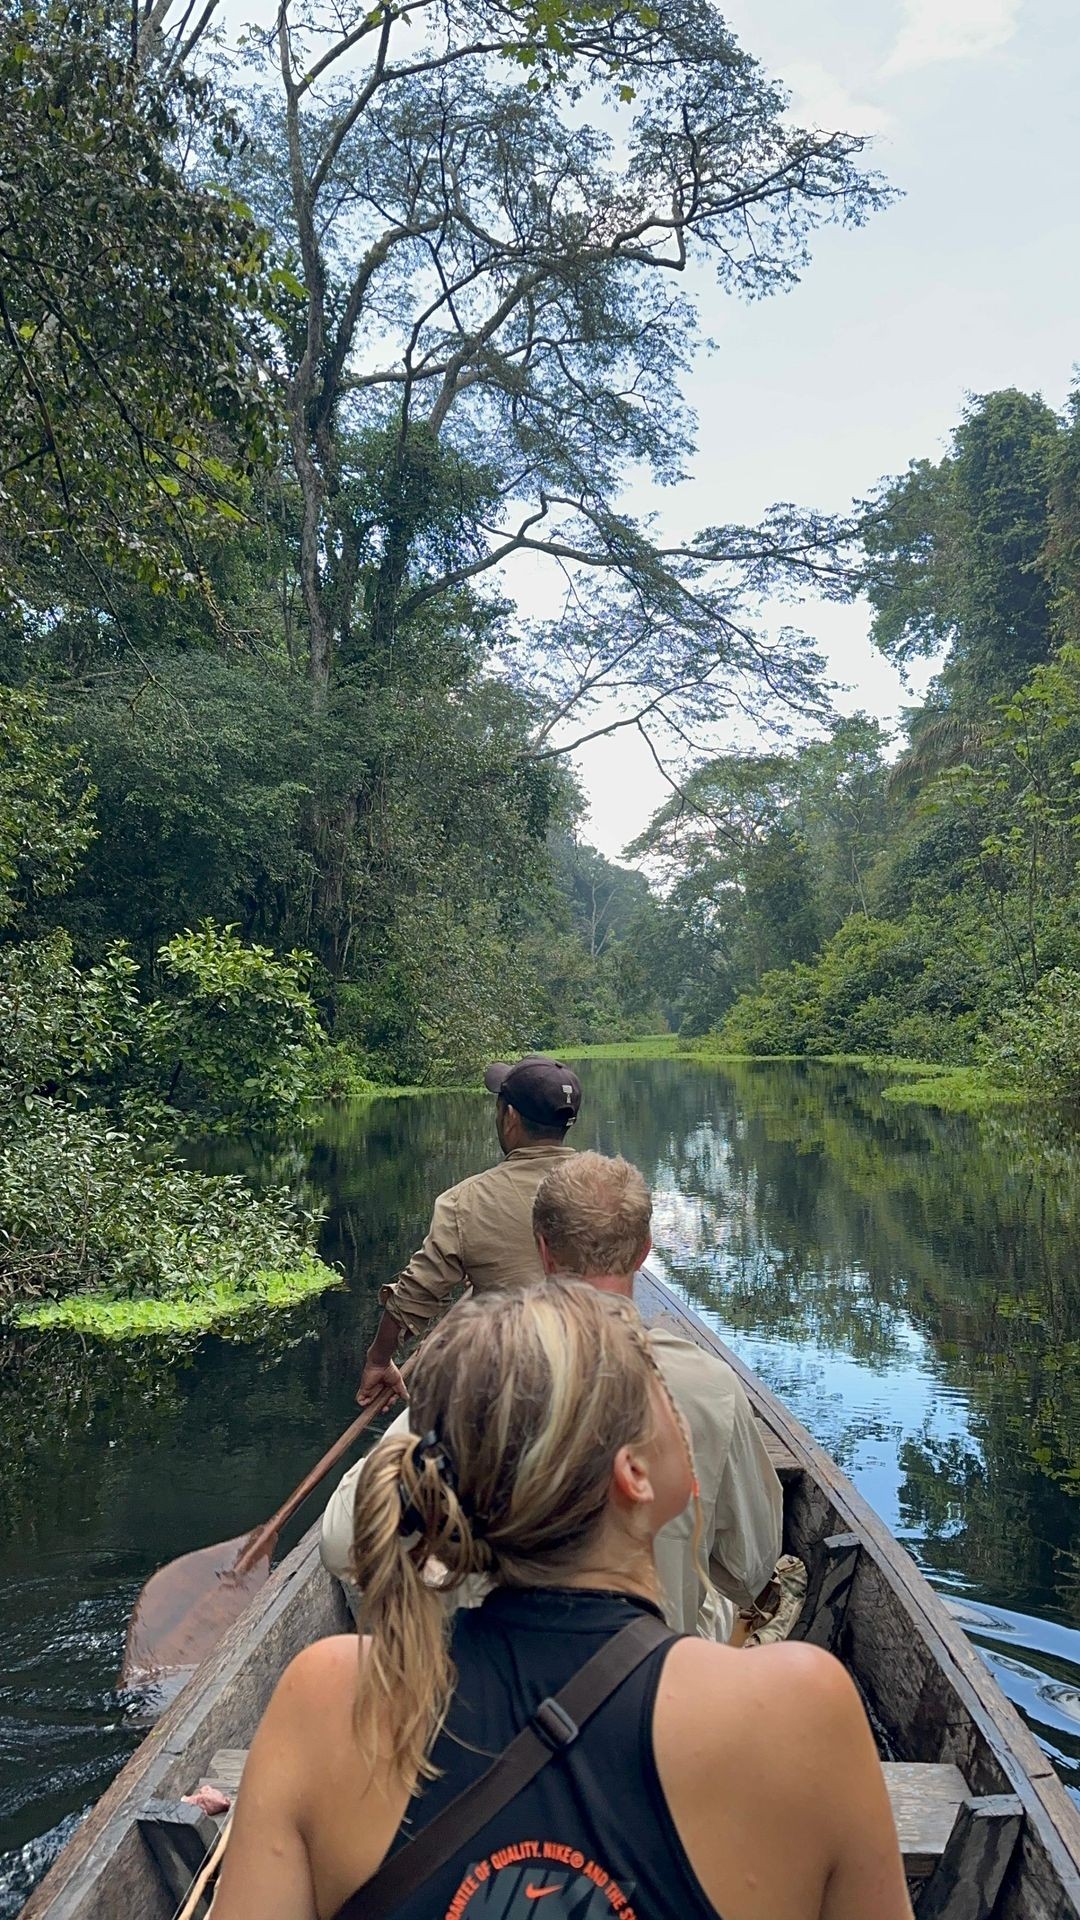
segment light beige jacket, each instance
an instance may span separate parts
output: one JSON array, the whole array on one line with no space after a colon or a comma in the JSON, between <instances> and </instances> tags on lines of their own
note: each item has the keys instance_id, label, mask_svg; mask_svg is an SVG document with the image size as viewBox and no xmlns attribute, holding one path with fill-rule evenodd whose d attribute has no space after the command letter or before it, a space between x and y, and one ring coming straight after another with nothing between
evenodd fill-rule
<instances>
[{"instance_id":1,"label":"light beige jacket","mask_svg":"<svg viewBox=\"0 0 1080 1920\"><path fill-rule=\"evenodd\" d=\"M771 1578L781 1551L782 1493L742 1385L728 1365L662 1325L650 1331L650 1341L673 1398L690 1427L703 1519L702 1553L707 1557L713 1585L703 1580L692 1550L694 1519L693 1504L656 1537L656 1558L669 1624L679 1631L727 1641L733 1628L736 1608L749 1605ZM329 1572L348 1578L356 1485L364 1464L363 1458L346 1473L324 1511L320 1553ZM479 1604L487 1584L476 1580L460 1595L460 1604ZM408 1408L398 1415L387 1432L396 1435L408 1429Z\"/></svg>"},{"instance_id":2,"label":"light beige jacket","mask_svg":"<svg viewBox=\"0 0 1080 1920\"><path fill-rule=\"evenodd\" d=\"M542 1145L516 1149L495 1166L469 1177L438 1196L427 1237L403 1271L379 1293L380 1302L406 1332L422 1335L465 1283L477 1291L530 1283L544 1277L532 1229L532 1205L538 1188L548 1172L572 1154L572 1147Z\"/></svg>"},{"instance_id":3,"label":"light beige jacket","mask_svg":"<svg viewBox=\"0 0 1080 1920\"><path fill-rule=\"evenodd\" d=\"M728 1640L737 1609L749 1606L771 1579L782 1548L782 1490L742 1384L726 1362L661 1324L650 1329L649 1341L674 1401L689 1425L699 1489L702 1524L702 1550L707 1559L712 1587L703 1582L692 1550L694 1503L658 1534L654 1549L670 1625L681 1631Z\"/></svg>"}]
</instances>

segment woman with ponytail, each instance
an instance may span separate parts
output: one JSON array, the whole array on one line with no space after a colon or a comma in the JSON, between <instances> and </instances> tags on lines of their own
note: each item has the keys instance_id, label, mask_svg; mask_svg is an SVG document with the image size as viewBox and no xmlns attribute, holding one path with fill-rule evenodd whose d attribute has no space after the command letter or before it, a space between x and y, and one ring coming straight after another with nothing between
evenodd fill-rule
<instances>
[{"instance_id":1,"label":"woman with ponytail","mask_svg":"<svg viewBox=\"0 0 1080 1920\"><path fill-rule=\"evenodd\" d=\"M360 1634L320 1642L298 1655L280 1681L249 1754L213 1920L533 1920L664 1920L912 1920L899 1851L874 1742L852 1685L832 1657L802 1643L761 1648L752 1656L663 1628L653 1539L695 1494L687 1441L632 1309L586 1285L550 1279L527 1289L462 1301L431 1334L411 1380L410 1432L381 1441L359 1483L354 1530L354 1570L365 1601ZM443 1599L476 1572L495 1583L482 1607L451 1614Z\"/></svg>"}]
</instances>

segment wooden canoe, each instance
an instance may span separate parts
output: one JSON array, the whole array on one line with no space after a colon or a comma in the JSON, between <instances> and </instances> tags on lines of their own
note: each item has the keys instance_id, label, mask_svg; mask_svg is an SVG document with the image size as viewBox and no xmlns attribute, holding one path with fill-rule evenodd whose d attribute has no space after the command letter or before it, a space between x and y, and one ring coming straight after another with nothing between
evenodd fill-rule
<instances>
[{"instance_id":1,"label":"wooden canoe","mask_svg":"<svg viewBox=\"0 0 1080 1920\"><path fill-rule=\"evenodd\" d=\"M921 1864L905 1845L919 1920L1080 1920L1080 1818L1047 1759L981 1660L907 1554L804 1428L659 1279L648 1272L639 1277L638 1302L647 1320L663 1319L734 1367L746 1388L785 1488L785 1549L804 1559L811 1573L801 1633L835 1649L858 1684L884 1755L900 1829L908 1803L920 1803L925 1825L927 1782L959 1782L943 1799L944 1831ZM216 1752L247 1747L279 1674L292 1656L316 1637L344 1630L349 1623L339 1589L320 1564L317 1525L282 1562L250 1607L187 1684L64 1849L22 1912L25 1920L168 1920L176 1909L138 1819L150 1802L175 1801L205 1776Z\"/></svg>"}]
</instances>

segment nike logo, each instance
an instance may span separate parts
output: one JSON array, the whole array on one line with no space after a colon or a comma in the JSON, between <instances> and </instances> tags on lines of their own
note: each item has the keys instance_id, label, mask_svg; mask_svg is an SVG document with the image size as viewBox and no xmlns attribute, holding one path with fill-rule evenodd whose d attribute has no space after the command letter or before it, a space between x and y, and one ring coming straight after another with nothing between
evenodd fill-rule
<instances>
[{"instance_id":1,"label":"nike logo","mask_svg":"<svg viewBox=\"0 0 1080 1920\"><path fill-rule=\"evenodd\" d=\"M525 1889L525 1897L532 1900L539 1899L560 1890L561 1882L554 1885L539 1887L528 1884Z\"/></svg>"}]
</instances>

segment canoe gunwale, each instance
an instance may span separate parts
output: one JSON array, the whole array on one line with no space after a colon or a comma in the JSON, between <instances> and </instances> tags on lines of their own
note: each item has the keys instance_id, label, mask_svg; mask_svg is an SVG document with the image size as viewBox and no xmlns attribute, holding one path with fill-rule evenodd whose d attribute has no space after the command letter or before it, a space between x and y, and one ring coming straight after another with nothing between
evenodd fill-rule
<instances>
[{"instance_id":1,"label":"canoe gunwale","mask_svg":"<svg viewBox=\"0 0 1080 1920\"><path fill-rule=\"evenodd\" d=\"M20 1920L98 1920L98 1914L138 1915L140 1920L171 1920L173 1909L136 1824L140 1812L150 1798L174 1799L189 1791L219 1745L236 1744L223 1737L235 1724L243 1699L249 1723L242 1729L249 1742L282 1669L303 1643L345 1628L349 1622L339 1587L323 1570L318 1551L318 1521L274 1570L247 1610L232 1624L213 1653L198 1667L80 1825L22 1909ZM105 1875L121 1877L120 1902L101 1907L96 1903Z\"/></svg>"}]
</instances>

